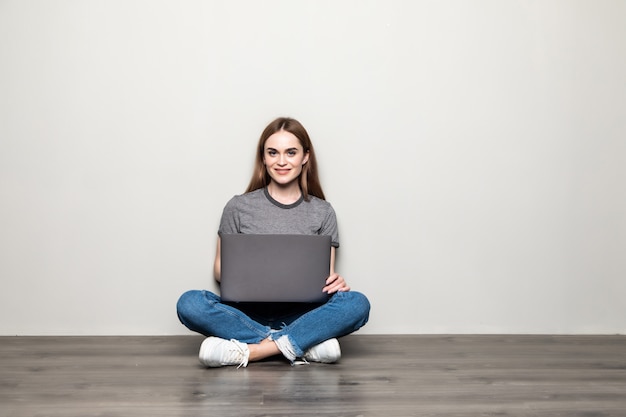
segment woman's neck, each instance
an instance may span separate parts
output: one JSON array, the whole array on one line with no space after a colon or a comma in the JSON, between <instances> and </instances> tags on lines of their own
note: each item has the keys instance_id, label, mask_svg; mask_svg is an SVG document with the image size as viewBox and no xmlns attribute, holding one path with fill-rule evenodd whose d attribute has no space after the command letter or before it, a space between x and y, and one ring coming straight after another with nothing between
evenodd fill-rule
<instances>
[{"instance_id":1,"label":"woman's neck","mask_svg":"<svg viewBox=\"0 0 626 417\"><path fill-rule=\"evenodd\" d=\"M297 182L294 182L285 186L283 186L272 181L267 187L268 192L271 197L275 200L282 204L289 205L294 203L298 201L301 197L302 193Z\"/></svg>"}]
</instances>

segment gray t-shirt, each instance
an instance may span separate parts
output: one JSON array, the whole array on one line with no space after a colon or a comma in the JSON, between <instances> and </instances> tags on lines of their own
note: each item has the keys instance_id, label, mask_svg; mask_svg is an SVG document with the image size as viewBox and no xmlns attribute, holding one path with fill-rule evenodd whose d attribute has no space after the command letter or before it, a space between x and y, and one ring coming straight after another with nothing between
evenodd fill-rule
<instances>
[{"instance_id":1,"label":"gray t-shirt","mask_svg":"<svg viewBox=\"0 0 626 417\"><path fill-rule=\"evenodd\" d=\"M302 197L295 203L288 205L281 204L270 196L266 188L264 188L233 197L224 208L218 232L220 234L233 234L237 233L250 234L294 234L331 235L332 246L339 247L339 241L336 217L333 207L327 201L311 196L308 202Z\"/></svg>"}]
</instances>

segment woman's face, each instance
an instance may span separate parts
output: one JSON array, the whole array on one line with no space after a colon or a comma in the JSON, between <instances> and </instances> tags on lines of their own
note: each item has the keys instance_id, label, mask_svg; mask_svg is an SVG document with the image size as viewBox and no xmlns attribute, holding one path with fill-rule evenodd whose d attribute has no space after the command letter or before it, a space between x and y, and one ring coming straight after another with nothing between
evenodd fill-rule
<instances>
[{"instance_id":1,"label":"woman's face","mask_svg":"<svg viewBox=\"0 0 626 417\"><path fill-rule=\"evenodd\" d=\"M265 142L264 147L263 162L273 182L283 186L289 185L298 179L302 171L303 165L308 161L309 155L305 153L301 144L297 137L291 133L286 131L279 131L270 136Z\"/></svg>"}]
</instances>

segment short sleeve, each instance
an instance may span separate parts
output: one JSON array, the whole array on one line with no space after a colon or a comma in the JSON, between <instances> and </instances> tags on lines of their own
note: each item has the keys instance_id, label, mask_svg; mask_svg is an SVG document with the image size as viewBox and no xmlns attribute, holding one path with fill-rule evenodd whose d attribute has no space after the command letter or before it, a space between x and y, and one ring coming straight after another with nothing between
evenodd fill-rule
<instances>
[{"instance_id":1,"label":"short sleeve","mask_svg":"<svg viewBox=\"0 0 626 417\"><path fill-rule=\"evenodd\" d=\"M320 231L321 235L331 235L331 245L336 248L340 246L339 242L339 238L337 221L336 214L333 208L329 204L328 210Z\"/></svg>"},{"instance_id":2,"label":"short sleeve","mask_svg":"<svg viewBox=\"0 0 626 417\"><path fill-rule=\"evenodd\" d=\"M226 234L235 234L240 233L240 225L239 212L237 208L237 201L235 196L225 205L220 222L218 233L219 235Z\"/></svg>"}]
</instances>

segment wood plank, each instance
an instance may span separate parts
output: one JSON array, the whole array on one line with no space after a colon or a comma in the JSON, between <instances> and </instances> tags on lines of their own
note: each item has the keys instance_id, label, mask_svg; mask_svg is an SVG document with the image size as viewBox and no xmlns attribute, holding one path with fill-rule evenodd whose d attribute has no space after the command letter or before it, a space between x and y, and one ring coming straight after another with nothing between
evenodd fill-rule
<instances>
[{"instance_id":1,"label":"wood plank","mask_svg":"<svg viewBox=\"0 0 626 417\"><path fill-rule=\"evenodd\" d=\"M205 370L197 360L197 351L203 338L195 336L159 337L0 337L0 416L193 416L206 415L231 416L486 416L626 416L626 338L621 336L490 336L352 335L341 340L343 358L337 365L314 364L292 367L282 358L274 358L239 369L232 367Z\"/></svg>"}]
</instances>

